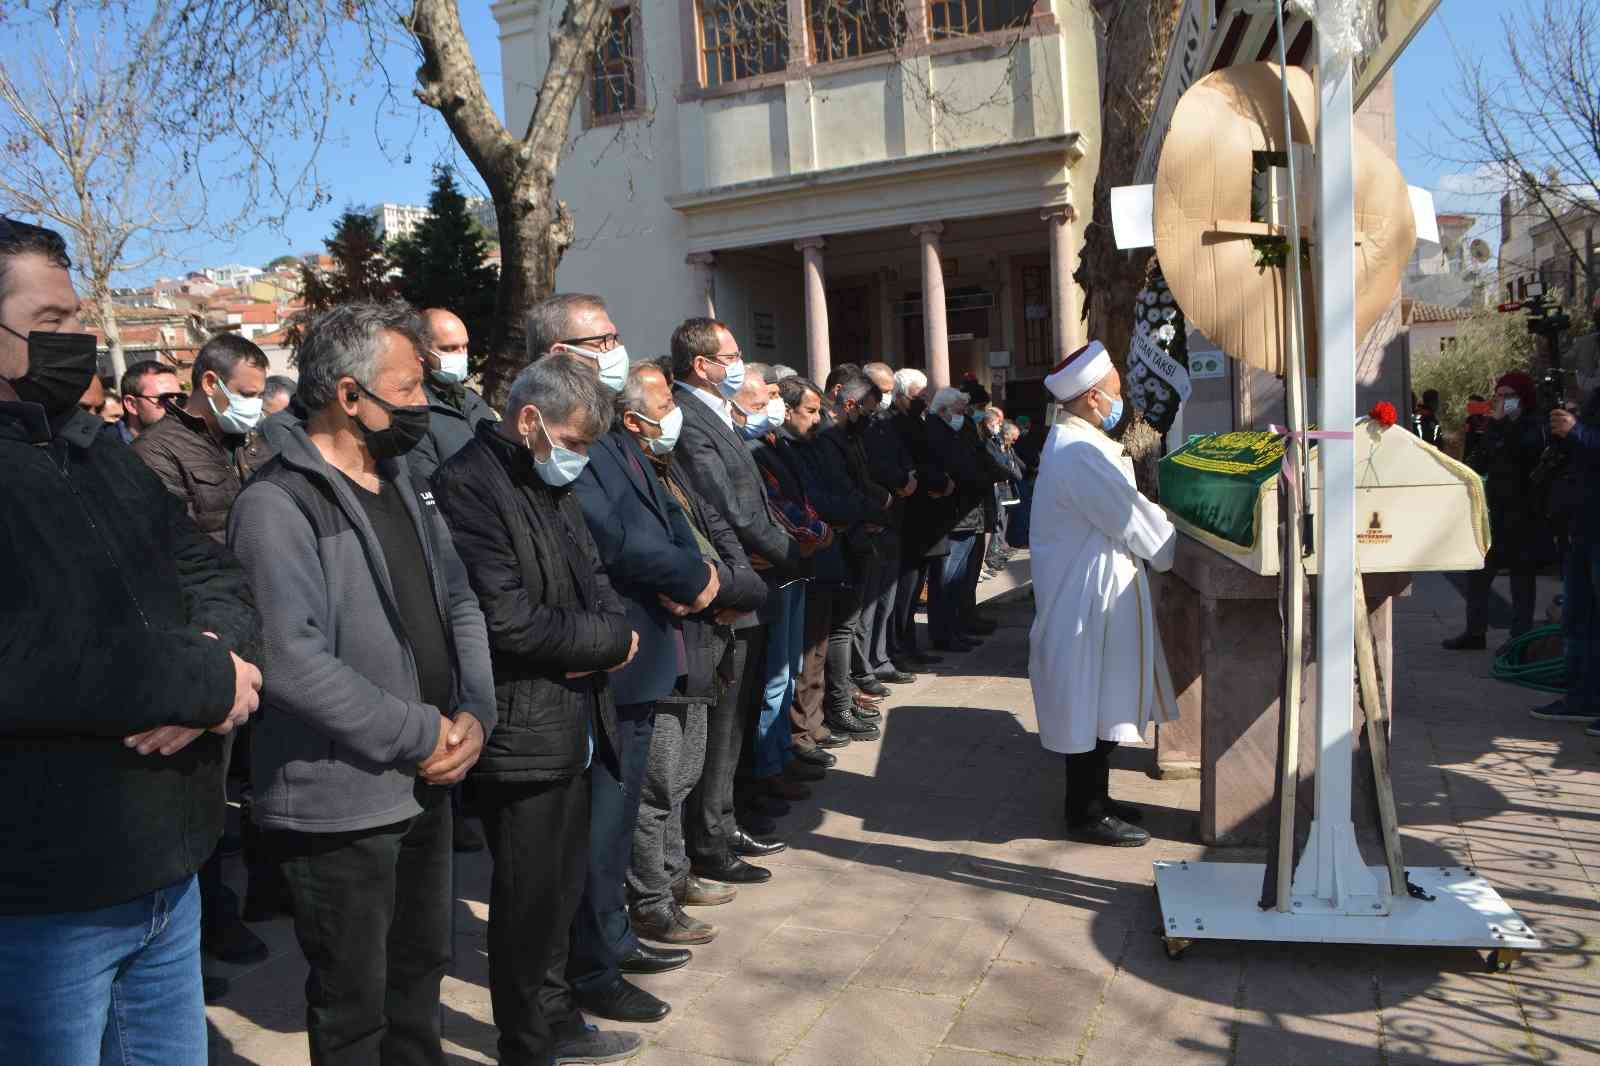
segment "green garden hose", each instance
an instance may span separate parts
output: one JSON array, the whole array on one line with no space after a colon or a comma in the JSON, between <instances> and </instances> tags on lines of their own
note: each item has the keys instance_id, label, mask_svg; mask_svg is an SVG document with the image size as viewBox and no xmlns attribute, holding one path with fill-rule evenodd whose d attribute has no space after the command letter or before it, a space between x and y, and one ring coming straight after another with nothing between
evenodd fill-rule
<instances>
[{"instance_id":1,"label":"green garden hose","mask_svg":"<svg viewBox=\"0 0 1600 1066\"><path fill-rule=\"evenodd\" d=\"M1564 657L1558 656L1527 661L1524 657L1532 646L1551 637L1560 638L1561 628L1555 625L1547 625L1532 630L1507 642L1495 655L1491 675L1500 680L1531 689L1558 694L1566 692L1566 675Z\"/></svg>"}]
</instances>

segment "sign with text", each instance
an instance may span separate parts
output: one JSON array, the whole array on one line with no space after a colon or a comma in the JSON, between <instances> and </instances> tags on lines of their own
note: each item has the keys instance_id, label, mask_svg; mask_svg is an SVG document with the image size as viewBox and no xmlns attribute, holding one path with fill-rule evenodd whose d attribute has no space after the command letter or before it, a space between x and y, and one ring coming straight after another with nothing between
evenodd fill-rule
<instances>
[{"instance_id":1,"label":"sign with text","mask_svg":"<svg viewBox=\"0 0 1600 1066\"><path fill-rule=\"evenodd\" d=\"M1356 77L1355 104L1358 108L1361 103L1393 65L1400 54L1416 35L1439 4L1439 0L1366 0L1371 40L1364 52L1357 56L1354 63Z\"/></svg>"}]
</instances>

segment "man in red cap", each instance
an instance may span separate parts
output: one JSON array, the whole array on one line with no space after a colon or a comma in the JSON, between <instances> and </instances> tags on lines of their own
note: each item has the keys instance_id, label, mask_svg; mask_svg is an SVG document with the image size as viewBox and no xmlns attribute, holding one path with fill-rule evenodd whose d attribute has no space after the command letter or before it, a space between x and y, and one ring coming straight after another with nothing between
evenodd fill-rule
<instances>
[{"instance_id":1,"label":"man in red cap","mask_svg":"<svg viewBox=\"0 0 1600 1066\"><path fill-rule=\"evenodd\" d=\"M1488 425L1465 459L1483 477L1491 524L1491 545L1482 569L1468 575L1466 628L1463 633L1442 643L1447 650L1481 650L1487 646L1488 602L1492 583L1502 568L1510 571L1512 599L1511 637L1519 636L1532 628L1535 606L1537 569L1552 557L1553 544L1531 476L1549 442L1549 430L1535 414L1536 397L1534 381L1527 373L1513 372L1502 375L1496 383Z\"/></svg>"}]
</instances>

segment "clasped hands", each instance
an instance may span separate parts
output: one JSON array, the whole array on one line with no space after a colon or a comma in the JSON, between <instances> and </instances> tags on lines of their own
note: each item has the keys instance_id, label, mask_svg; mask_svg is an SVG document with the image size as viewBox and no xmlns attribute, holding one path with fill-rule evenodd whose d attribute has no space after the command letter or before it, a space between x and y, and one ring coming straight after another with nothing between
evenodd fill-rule
<instances>
[{"instance_id":1,"label":"clasped hands","mask_svg":"<svg viewBox=\"0 0 1600 1066\"><path fill-rule=\"evenodd\" d=\"M206 731L224 736L245 723L258 708L262 677L258 668L230 651L231 660L234 668L235 691L233 704L224 720L208 730L176 725L159 726L124 738L125 746L134 749L141 755L159 754L169 756L178 753ZM218 638L216 633L207 631L204 635L214 640Z\"/></svg>"}]
</instances>

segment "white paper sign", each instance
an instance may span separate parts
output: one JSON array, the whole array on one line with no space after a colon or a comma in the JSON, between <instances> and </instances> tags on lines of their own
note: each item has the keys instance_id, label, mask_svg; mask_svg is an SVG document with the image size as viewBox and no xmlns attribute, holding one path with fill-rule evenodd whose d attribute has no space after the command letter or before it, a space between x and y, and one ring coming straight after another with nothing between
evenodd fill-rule
<instances>
[{"instance_id":1,"label":"white paper sign","mask_svg":"<svg viewBox=\"0 0 1600 1066\"><path fill-rule=\"evenodd\" d=\"M1133 356L1147 365L1177 392L1181 401L1187 402L1192 392L1192 387L1188 371L1172 357L1157 347L1147 334L1135 332L1132 340Z\"/></svg>"},{"instance_id":2,"label":"white paper sign","mask_svg":"<svg viewBox=\"0 0 1600 1066\"><path fill-rule=\"evenodd\" d=\"M1114 236L1118 250L1126 250L1153 247L1153 201L1154 185L1147 184L1112 188L1110 195L1110 203Z\"/></svg>"}]
</instances>

